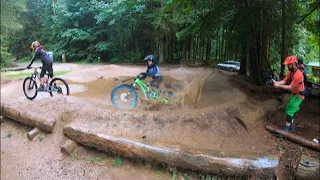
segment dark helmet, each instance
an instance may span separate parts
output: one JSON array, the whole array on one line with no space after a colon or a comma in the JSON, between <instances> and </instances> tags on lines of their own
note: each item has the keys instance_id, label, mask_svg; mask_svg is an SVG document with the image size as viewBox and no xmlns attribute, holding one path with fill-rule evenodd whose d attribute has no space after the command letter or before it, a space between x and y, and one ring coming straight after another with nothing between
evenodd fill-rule
<instances>
[{"instance_id":1,"label":"dark helmet","mask_svg":"<svg viewBox=\"0 0 320 180\"><path fill-rule=\"evenodd\" d=\"M303 59L302 58L298 58L298 64L304 64Z\"/></svg>"},{"instance_id":2,"label":"dark helmet","mask_svg":"<svg viewBox=\"0 0 320 180\"><path fill-rule=\"evenodd\" d=\"M151 66L155 64L155 57L153 55L149 55L145 57L143 61L144 61L148 62L146 61L151 60L152 61L152 65Z\"/></svg>"}]
</instances>

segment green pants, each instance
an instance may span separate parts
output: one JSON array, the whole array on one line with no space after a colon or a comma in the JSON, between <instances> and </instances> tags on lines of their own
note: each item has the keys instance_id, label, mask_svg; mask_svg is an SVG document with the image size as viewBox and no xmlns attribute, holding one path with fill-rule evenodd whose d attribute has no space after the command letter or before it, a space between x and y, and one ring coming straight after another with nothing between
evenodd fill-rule
<instances>
[{"instance_id":1,"label":"green pants","mask_svg":"<svg viewBox=\"0 0 320 180\"><path fill-rule=\"evenodd\" d=\"M299 107L303 100L299 97L297 95L291 94L288 102L286 106L286 111L285 111L287 115L289 115L293 117L296 112L298 111Z\"/></svg>"}]
</instances>

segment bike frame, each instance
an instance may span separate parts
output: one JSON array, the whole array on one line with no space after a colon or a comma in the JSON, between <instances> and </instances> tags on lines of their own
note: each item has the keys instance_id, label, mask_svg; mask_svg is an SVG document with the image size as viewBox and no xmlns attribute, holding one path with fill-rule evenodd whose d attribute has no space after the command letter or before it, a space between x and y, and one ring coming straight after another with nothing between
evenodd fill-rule
<instances>
[{"instance_id":1,"label":"bike frame","mask_svg":"<svg viewBox=\"0 0 320 180\"><path fill-rule=\"evenodd\" d=\"M32 79L35 80L36 80L37 77L38 79L41 83L40 73L37 71L38 67L34 67L34 69L35 69L33 74L31 76ZM44 78L46 79L45 83L48 84L48 81L49 77L45 78L47 77ZM44 74L48 76L50 75Z\"/></svg>"},{"instance_id":2,"label":"bike frame","mask_svg":"<svg viewBox=\"0 0 320 180\"><path fill-rule=\"evenodd\" d=\"M138 78L136 80L135 78L134 84L131 86L136 87L134 86L139 85L140 89L141 88L144 98L147 98L147 85L142 81ZM157 99L157 93L151 90L152 95L151 98L156 99Z\"/></svg>"}]
</instances>

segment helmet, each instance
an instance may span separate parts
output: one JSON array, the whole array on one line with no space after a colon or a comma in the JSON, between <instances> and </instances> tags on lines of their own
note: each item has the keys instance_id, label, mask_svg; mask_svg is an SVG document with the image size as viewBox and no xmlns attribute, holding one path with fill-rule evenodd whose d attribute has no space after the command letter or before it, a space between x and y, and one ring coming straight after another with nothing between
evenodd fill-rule
<instances>
[{"instance_id":1,"label":"helmet","mask_svg":"<svg viewBox=\"0 0 320 180\"><path fill-rule=\"evenodd\" d=\"M154 64L155 59L156 58L152 55L149 55L145 57L143 61L146 61L151 60Z\"/></svg>"},{"instance_id":2,"label":"helmet","mask_svg":"<svg viewBox=\"0 0 320 180\"><path fill-rule=\"evenodd\" d=\"M30 48L29 46L30 51L35 51L37 47L40 47L41 46L39 42L37 41L33 41L35 42L31 43Z\"/></svg>"},{"instance_id":3,"label":"helmet","mask_svg":"<svg viewBox=\"0 0 320 180\"><path fill-rule=\"evenodd\" d=\"M146 61L151 60L152 61L152 65L150 66L153 66L155 62L155 57L153 55L149 55L145 57L143 61Z\"/></svg>"},{"instance_id":4,"label":"helmet","mask_svg":"<svg viewBox=\"0 0 320 180\"><path fill-rule=\"evenodd\" d=\"M298 63L297 57L295 56L288 56L285 60L283 64L283 65L287 65L291 64Z\"/></svg>"}]
</instances>

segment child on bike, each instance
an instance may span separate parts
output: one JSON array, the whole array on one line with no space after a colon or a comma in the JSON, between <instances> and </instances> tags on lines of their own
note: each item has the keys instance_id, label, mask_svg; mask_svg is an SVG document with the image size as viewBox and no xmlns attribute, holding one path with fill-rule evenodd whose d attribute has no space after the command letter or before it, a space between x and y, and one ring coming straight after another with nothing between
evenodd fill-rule
<instances>
[{"instance_id":1,"label":"child on bike","mask_svg":"<svg viewBox=\"0 0 320 180\"><path fill-rule=\"evenodd\" d=\"M163 81L163 77L158 66L157 66L155 62L155 57L153 55L149 55L145 57L143 61L147 62L147 68L146 72L140 73L140 75L138 77L142 80L146 78L147 77L152 77L152 81L148 83L149 86L159 88L159 86L162 82ZM147 89L150 91L150 88Z\"/></svg>"},{"instance_id":2,"label":"child on bike","mask_svg":"<svg viewBox=\"0 0 320 180\"><path fill-rule=\"evenodd\" d=\"M40 75L40 87L36 90L39 91L45 91L45 87L44 86L45 80L44 76L47 71L52 80L54 77L52 65L53 65L53 59L43 48L38 41L34 41L29 47L30 51L34 52L34 54L30 61L29 65L27 66L28 70L32 64L35 60L36 58L40 58L41 61L43 65L42 64L42 69Z\"/></svg>"}]
</instances>

